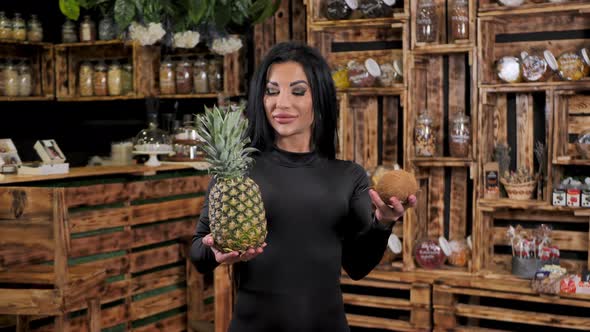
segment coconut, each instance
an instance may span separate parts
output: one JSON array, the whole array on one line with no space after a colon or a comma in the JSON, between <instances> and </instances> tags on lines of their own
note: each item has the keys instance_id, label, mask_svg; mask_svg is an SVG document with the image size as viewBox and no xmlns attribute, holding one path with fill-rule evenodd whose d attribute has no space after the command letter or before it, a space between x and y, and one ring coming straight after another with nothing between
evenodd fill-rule
<instances>
[{"instance_id":1,"label":"coconut","mask_svg":"<svg viewBox=\"0 0 590 332\"><path fill-rule=\"evenodd\" d=\"M387 204L391 196L396 197L401 203L407 203L407 200L410 195L415 195L419 190L418 184L413 174L403 170L392 170L383 174L376 185L375 189L383 201Z\"/></svg>"}]
</instances>

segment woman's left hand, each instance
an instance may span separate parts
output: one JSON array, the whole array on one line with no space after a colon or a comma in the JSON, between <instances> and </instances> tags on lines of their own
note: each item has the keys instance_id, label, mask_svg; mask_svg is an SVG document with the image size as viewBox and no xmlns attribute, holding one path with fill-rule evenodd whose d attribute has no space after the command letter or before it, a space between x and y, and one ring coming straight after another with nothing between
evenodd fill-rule
<instances>
[{"instance_id":1,"label":"woman's left hand","mask_svg":"<svg viewBox=\"0 0 590 332\"><path fill-rule=\"evenodd\" d=\"M375 215L378 221L382 223L387 224L398 220L405 213L405 209L401 202L395 197L391 197L387 203L383 202L379 195L374 189L369 189L369 195L374 205L376 206ZM413 195L408 196L408 207L416 207L417 198Z\"/></svg>"}]
</instances>

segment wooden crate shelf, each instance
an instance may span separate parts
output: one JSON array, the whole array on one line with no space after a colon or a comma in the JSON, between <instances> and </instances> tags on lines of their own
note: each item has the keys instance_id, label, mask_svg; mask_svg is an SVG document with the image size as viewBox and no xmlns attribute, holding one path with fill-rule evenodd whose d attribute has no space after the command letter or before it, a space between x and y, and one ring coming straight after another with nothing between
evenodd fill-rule
<instances>
[{"instance_id":1,"label":"wooden crate shelf","mask_svg":"<svg viewBox=\"0 0 590 332\"><path fill-rule=\"evenodd\" d=\"M338 26L348 28L351 26L373 26L376 24L380 24L385 25L407 20L409 17L409 0L396 1L396 3L393 7L392 13L390 17L372 18L362 18L362 13L358 9L354 11L350 19L340 20L328 20L323 14L325 0L304 0L307 4L307 13L308 27L316 27L320 28L326 26Z\"/></svg>"},{"instance_id":2,"label":"wooden crate shelf","mask_svg":"<svg viewBox=\"0 0 590 332\"><path fill-rule=\"evenodd\" d=\"M499 93L522 92L531 92L553 90L563 90L567 91L572 90L577 90L590 89L590 78L585 78L581 80L574 82L563 81L541 82L512 83L512 84L505 83L491 84L480 84L480 89L486 93Z\"/></svg>"},{"instance_id":3,"label":"wooden crate shelf","mask_svg":"<svg viewBox=\"0 0 590 332\"><path fill-rule=\"evenodd\" d=\"M517 7L502 6L495 0L480 0L478 12L478 17L496 17L522 15L530 15L551 14L557 12L578 12L583 13L590 10L590 4L583 0L572 0L562 3L535 3L528 0L523 4Z\"/></svg>"},{"instance_id":4,"label":"wooden crate shelf","mask_svg":"<svg viewBox=\"0 0 590 332\"><path fill-rule=\"evenodd\" d=\"M584 297L564 297L541 296L532 292L529 281L506 278L499 279L469 278L444 278L436 282L433 289L434 322L435 330L441 331L454 330L462 330L476 331L483 329L497 329L513 331L534 330L540 328L560 328L578 330L588 330L590 326L590 301Z\"/></svg>"},{"instance_id":5,"label":"wooden crate shelf","mask_svg":"<svg viewBox=\"0 0 590 332\"><path fill-rule=\"evenodd\" d=\"M4 41L0 41L0 58L7 60L11 60L15 66L19 64L19 62L23 60L27 61L31 68L32 84L32 96L0 96L0 101L30 101L49 100L54 98L55 85L54 70L55 63L54 56L54 48L52 44L38 42Z\"/></svg>"},{"instance_id":6,"label":"wooden crate shelf","mask_svg":"<svg viewBox=\"0 0 590 332\"><path fill-rule=\"evenodd\" d=\"M457 43L455 44L448 44L432 45L426 44L422 45L418 45L411 51L415 55L444 54L463 53L467 53L474 54L475 48L474 44L468 43ZM471 64L472 60L470 59L469 63Z\"/></svg>"},{"instance_id":7,"label":"wooden crate shelf","mask_svg":"<svg viewBox=\"0 0 590 332\"><path fill-rule=\"evenodd\" d=\"M426 157L417 157L412 159L411 158L411 163L417 167L470 167L473 163L472 159L464 158L442 157L435 158L437 157L432 158Z\"/></svg>"},{"instance_id":8,"label":"wooden crate shelf","mask_svg":"<svg viewBox=\"0 0 590 332\"><path fill-rule=\"evenodd\" d=\"M368 88L356 88L338 89L336 93L343 94L347 94L351 96L400 96L405 94L405 87L401 84L396 84L396 86L389 88L380 87Z\"/></svg>"},{"instance_id":9,"label":"wooden crate shelf","mask_svg":"<svg viewBox=\"0 0 590 332\"><path fill-rule=\"evenodd\" d=\"M553 146L552 157L554 163L559 160L564 160L568 161L563 165L590 165L590 161L584 159L577 150L575 143L580 133L586 130L590 129L590 112L587 105L590 101L590 89L583 94L563 95L558 94L555 96L554 105L555 110L554 115L554 126L561 130L555 130L553 138L554 142Z\"/></svg>"},{"instance_id":10,"label":"wooden crate shelf","mask_svg":"<svg viewBox=\"0 0 590 332\"><path fill-rule=\"evenodd\" d=\"M14 97L0 96L0 101L27 101L49 101L54 100L54 96L40 96L20 97Z\"/></svg>"}]
</instances>

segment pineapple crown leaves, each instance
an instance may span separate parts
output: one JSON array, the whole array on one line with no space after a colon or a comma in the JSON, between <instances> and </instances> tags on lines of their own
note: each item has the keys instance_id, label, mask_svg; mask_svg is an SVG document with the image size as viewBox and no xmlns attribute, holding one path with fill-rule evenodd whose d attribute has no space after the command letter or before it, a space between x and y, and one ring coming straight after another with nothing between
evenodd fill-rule
<instances>
[{"instance_id":1,"label":"pineapple crown leaves","mask_svg":"<svg viewBox=\"0 0 590 332\"><path fill-rule=\"evenodd\" d=\"M226 111L215 106L212 108L205 107L205 113L196 115L196 128L199 135L204 139L205 143L203 149L207 155L206 159L211 165L209 171L219 178L230 178L243 177L254 160L250 156L251 153L259 150L252 147L248 147L250 140L247 134L248 120L242 117L243 106L234 111Z\"/></svg>"}]
</instances>

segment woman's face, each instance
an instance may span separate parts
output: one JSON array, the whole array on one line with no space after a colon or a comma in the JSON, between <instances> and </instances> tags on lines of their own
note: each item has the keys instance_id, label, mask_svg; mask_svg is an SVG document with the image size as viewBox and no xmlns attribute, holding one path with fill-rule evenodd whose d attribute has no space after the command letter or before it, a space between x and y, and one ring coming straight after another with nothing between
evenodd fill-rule
<instances>
[{"instance_id":1,"label":"woman's face","mask_svg":"<svg viewBox=\"0 0 590 332\"><path fill-rule=\"evenodd\" d=\"M311 89L307 78L303 68L299 63L290 61L291 62L277 63L273 64L269 69L267 77L267 82L264 97L264 106L267 119L275 131L277 136L277 141L289 140L290 143L305 144L309 147L311 137L312 125L314 118Z\"/></svg>"}]
</instances>

